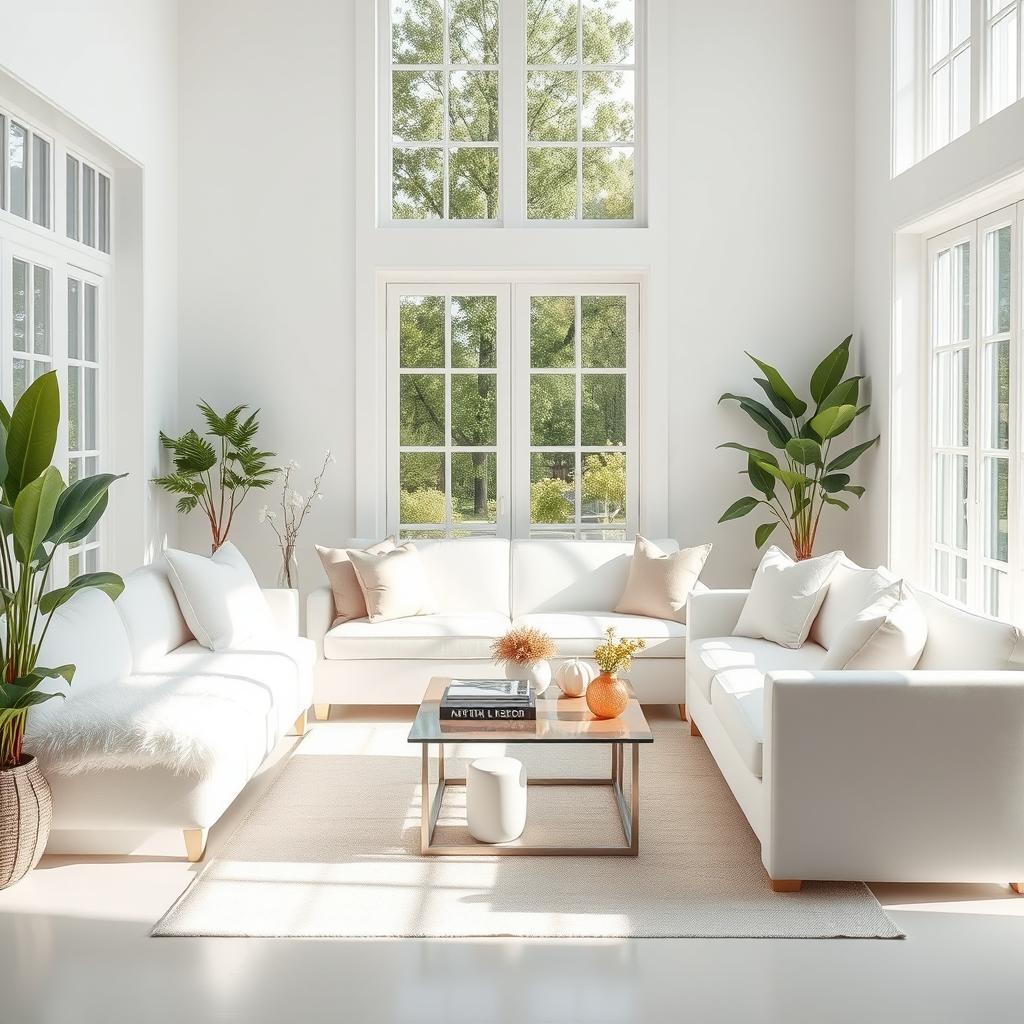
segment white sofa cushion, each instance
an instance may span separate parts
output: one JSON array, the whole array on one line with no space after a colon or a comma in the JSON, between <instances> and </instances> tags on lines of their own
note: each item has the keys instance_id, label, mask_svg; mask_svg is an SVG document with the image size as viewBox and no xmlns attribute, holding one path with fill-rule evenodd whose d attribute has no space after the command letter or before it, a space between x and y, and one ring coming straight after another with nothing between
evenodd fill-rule
<instances>
[{"instance_id":1,"label":"white sofa cushion","mask_svg":"<svg viewBox=\"0 0 1024 1024\"><path fill-rule=\"evenodd\" d=\"M813 621L824 599L830 577L841 556L839 551L797 562L776 546L771 546L761 559L734 631L734 635L767 639L788 648L799 648L807 639Z\"/></svg>"},{"instance_id":2,"label":"white sofa cushion","mask_svg":"<svg viewBox=\"0 0 1024 1024\"><path fill-rule=\"evenodd\" d=\"M174 773L209 778L224 772L230 778L251 777L301 711L311 704L314 645L305 638L289 637L245 650L211 652L194 640L169 653L150 671L131 675L116 685L91 688L79 701L69 701L64 713L37 717L30 746L48 772L62 774L162 767Z\"/></svg>"},{"instance_id":3,"label":"white sofa cushion","mask_svg":"<svg viewBox=\"0 0 1024 1024\"><path fill-rule=\"evenodd\" d=\"M916 596L928 622L928 638L917 666L919 670L964 669L990 670L1024 669L1024 645L1021 631L1011 624L971 612L933 593L918 591Z\"/></svg>"},{"instance_id":4,"label":"white sofa cushion","mask_svg":"<svg viewBox=\"0 0 1024 1024\"><path fill-rule=\"evenodd\" d=\"M392 550L378 552L349 550L349 556L363 593L369 620L375 622L418 615L436 614L438 607L431 586L414 544L406 543Z\"/></svg>"},{"instance_id":5,"label":"white sofa cushion","mask_svg":"<svg viewBox=\"0 0 1024 1024\"><path fill-rule=\"evenodd\" d=\"M627 581L634 548L634 543L582 541L560 541L528 539L511 541L511 614L514 619L533 613L572 612L581 610L612 611L618 603ZM654 544L664 552L670 553L679 549L674 540L654 540Z\"/></svg>"},{"instance_id":6,"label":"white sofa cushion","mask_svg":"<svg viewBox=\"0 0 1024 1024\"><path fill-rule=\"evenodd\" d=\"M41 688L46 691L63 693L70 697L122 680L132 672L132 654L125 626L111 598L99 590L82 590L55 612L39 650L38 665L49 668L55 668L65 664L74 664L76 668L70 688L61 680L46 680ZM34 709L30 719L46 708L51 712L60 710L61 701L51 701Z\"/></svg>"},{"instance_id":7,"label":"white sofa cushion","mask_svg":"<svg viewBox=\"0 0 1024 1024\"><path fill-rule=\"evenodd\" d=\"M427 615L373 622L366 619L352 620L337 624L326 633L323 641L324 657L329 660L414 659L440 660L490 659L492 642L512 626L508 617L491 612Z\"/></svg>"},{"instance_id":8,"label":"white sofa cushion","mask_svg":"<svg viewBox=\"0 0 1024 1024\"><path fill-rule=\"evenodd\" d=\"M928 627L924 614L910 589L901 581L896 581L877 593L869 605L857 612L835 639L822 665L823 670L911 670L917 665L928 636Z\"/></svg>"},{"instance_id":9,"label":"white sofa cushion","mask_svg":"<svg viewBox=\"0 0 1024 1024\"><path fill-rule=\"evenodd\" d=\"M710 701L719 721L749 770L758 778L762 777L763 765L764 705L764 674L756 669L732 669L719 673L713 678L710 689Z\"/></svg>"},{"instance_id":10,"label":"white sofa cushion","mask_svg":"<svg viewBox=\"0 0 1024 1024\"><path fill-rule=\"evenodd\" d=\"M859 613L873 603L879 593L898 580L887 568L865 569L854 563L843 554L832 573L824 599L811 627L809 638L827 649L834 645L842 632Z\"/></svg>"},{"instance_id":11,"label":"white sofa cushion","mask_svg":"<svg viewBox=\"0 0 1024 1024\"><path fill-rule=\"evenodd\" d=\"M713 545L708 544L667 553L638 534L625 588L615 608L617 612L686 622L686 599L698 578Z\"/></svg>"},{"instance_id":12,"label":"white sofa cushion","mask_svg":"<svg viewBox=\"0 0 1024 1024\"><path fill-rule=\"evenodd\" d=\"M604 611L541 613L524 615L515 620L515 625L530 626L548 633L555 642L559 657L592 657L595 647L603 640L606 629L613 628L620 637L638 637L646 640L646 647L635 655L634 659L685 658L686 626L672 619L663 619Z\"/></svg>"},{"instance_id":13,"label":"white sofa cushion","mask_svg":"<svg viewBox=\"0 0 1024 1024\"><path fill-rule=\"evenodd\" d=\"M709 701L712 678L719 672L739 668L755 668L761 673L788 668L810 670L819 668L827 653L824 648L809 642L797 649L788 649L767 640L730 636L724 636L691 642L686 663L687 687L694 686Z\"/></svg>"},{"instance_id":14,"label":"white sofa cushion","mask_svg":"<svg viewBox=\"0 0 1024 1024\"><path fill-rule=\"evenodd\" d=\"M194 639L183 616L168 577L167 563L163 558L152 564L138 569L125 576L125 589L115 605L124 623L131 647L132 663L135 670L143 670L172 650Z\"/></svg>"},{"instance_id":15,"label":"white sofa cushion","mask_svg":"<svg viewBox=\"0 0 1024 1024\"><path fill-rule=\"evenodd\" d=\"M273 621L265 598L248 563L235 546L228 540L210 557L173 549L165 551L169 579L186 622L193 635L203 646L213 650L223 650L238 646L251 637L273 633Z\"/></svg>"}]
</instances>

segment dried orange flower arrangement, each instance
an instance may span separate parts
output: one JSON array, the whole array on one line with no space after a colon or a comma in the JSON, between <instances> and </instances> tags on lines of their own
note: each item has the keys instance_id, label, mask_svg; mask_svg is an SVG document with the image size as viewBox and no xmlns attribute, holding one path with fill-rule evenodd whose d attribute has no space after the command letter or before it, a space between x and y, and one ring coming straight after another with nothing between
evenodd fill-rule
<instances>
[{"instance_id":1,"label":"dried orange flower arrangement","mask_svg":"<svg viewBox=\"0 0 1024 1024\"><path fill-rule=\"evenodd\" d=\"M492 648L493 661L499 665L511 663L522 664L530 664L541 661L547 661L556 655L556 647L551 637L544 632L532 627L516 627L494 641Z\"/></svg>"}]
</instances>

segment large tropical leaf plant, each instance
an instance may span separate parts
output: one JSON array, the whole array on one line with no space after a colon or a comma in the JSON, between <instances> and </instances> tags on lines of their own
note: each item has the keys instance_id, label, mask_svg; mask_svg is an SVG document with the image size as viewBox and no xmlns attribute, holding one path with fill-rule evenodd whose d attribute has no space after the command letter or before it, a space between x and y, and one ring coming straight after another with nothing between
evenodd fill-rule
<instances>
[{"instance_id":1,"label":"large tropical leaf plant","mask_svg":"<svg viewBox=\"0 0 1024 1024\"><path fill-rule=\"evenodd\" d=\"M211 548L214 553L228 538L235 513L251 489L266 489L279 469L268 465L268 460L275 458L275 453L261 451L253 444L259 429L259 409L244 417L248 405L238 405L221 416L204 400L197 404L207 426L204 437L193 428L176 438L160 432L161 444L172 453L173 472L156 478L152 481L178 498L176 506L179 513L186 514L199 507L207 518L211 533Z\"/></svg>"},{"instance_id":2,"label":"large tropical leaf plant","mask_svg":"<svg viewBox=\"0 0 1024 1024\"><path fill-rule=\"evenodd\" d=\"M766 434L771 451L731 441L717 447L739 450L747 455L746 475L755 493L738 499L722 514L719 523L742 518L762 505L775 518L755 527L754 546L760 550L780 525L788 533L796 559L811 557L822 513L828 505L848 512L850 505L840 494L862 497L865 489L844 472L879 440L878 436L834 454L833 445L870 406L858 404L861 376L846 377L851 341L850 335L815 368L809 383L810 403L799 397L774 367L747 353L764 375L753 379L766 396L771 407L752 398L726 392L718 401L734 401Z\"/></svg>"},{"instance_id":3,"label":"large tropical leaf plant","mask_svg":"<svg viewBox=\"0 0 1024 1024\"><path fill-rule=\"evenodd\" d=\"M43 666L38 663L40 649L56 610L81 591L98 588L116 600L124 586L120 577L110 572L93 572L77 576L66 585L47 590L56 553L62 546L82 541L92 532L107 508L109 487L119 476L103 474L78 479L67 487L52 461L60 423L60 401L56 372L49 372L34 380L10 412L0 402L0 598L4 619L0 632L0 662L4 668L0 682L0 769L11 768L23 763L23 743L29 709L64 693L58 688L72 681L75 665ZM41 688L46 680L57 680L46 689Z\"/></svg>"}]
</instances>

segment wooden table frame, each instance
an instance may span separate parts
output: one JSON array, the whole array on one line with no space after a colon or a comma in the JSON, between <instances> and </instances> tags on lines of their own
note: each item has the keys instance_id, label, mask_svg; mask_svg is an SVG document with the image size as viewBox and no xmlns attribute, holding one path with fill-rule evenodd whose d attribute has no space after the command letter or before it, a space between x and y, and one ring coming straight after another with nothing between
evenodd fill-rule
<instances>
[{"instance_id":1,"label":"wooden table frame","mask_svg":"<svg viewBox=\"0 0 1024 1024\"><path fill-rule=\"evenodd\" d=\"M524 846L480 844L460 846L450 846L434 843L434 834L447 786L466 786L466 778L448 778L445 773L445 741L422 742L421 767L421 855L430 856L637 856L639 852L640 803L639 798L639 742L620 741L610 742L611 766L609 778L528 778L528 786L610 786L614 794L625 841L622 846L560 846L554 845ZM625 746L631 747L630 784L630 799L628 805L624 791ZM431 800L430 747L437 747L437 783Z\"/></svg>"}]
</instances>

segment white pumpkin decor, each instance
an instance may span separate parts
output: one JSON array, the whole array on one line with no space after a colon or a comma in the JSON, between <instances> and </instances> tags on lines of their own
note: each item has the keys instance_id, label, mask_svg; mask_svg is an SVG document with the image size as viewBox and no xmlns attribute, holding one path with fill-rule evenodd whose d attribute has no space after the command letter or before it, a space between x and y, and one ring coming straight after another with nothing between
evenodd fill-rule
<instances>
[{"instance_id":1,"label":"white pumpkin decor","mask_svg":"<svg viewBox=\"0 0 1024 1024\"><path fill-rule=\"evenodd\" d=\"M554 680L565 695L571 697L579 697L584 694L587 686L595 677L596 673L593 667L587 662L581 662L579 658L574 658L570 661L566 661L558 668Z\"/></svg>"}]
</instances>

